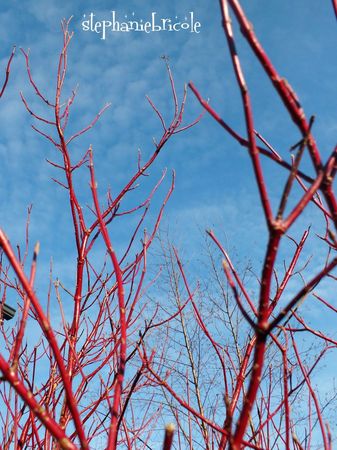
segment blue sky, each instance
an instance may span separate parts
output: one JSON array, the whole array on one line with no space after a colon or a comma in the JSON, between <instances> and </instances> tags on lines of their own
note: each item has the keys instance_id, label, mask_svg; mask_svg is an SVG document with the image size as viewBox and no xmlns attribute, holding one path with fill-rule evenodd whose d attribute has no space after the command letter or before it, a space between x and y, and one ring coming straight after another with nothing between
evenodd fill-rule
<instances>
[{"instance_id":1,"label":"blue sky","mask_svg":"<svg viewBox=\"0 0 337 450\"><path fill-rule=\"evenodd\" d=\"M172 111L169 87L161 54L169 55L177 87L180 92L184 83L191 80L224 118L238 130L244 130L241 106L232 73L220 21L217 2L200 3L187 2L147 2L145 7L138 2L81 2L80 8L76 2L37 1L33 2L13 2L1 5L1 60L3 66L13 44L31 49L31 65L36 80L46 92L52 93L55 83L56 55L60 47L60 19L73 15L72 27L74 36L70 49L68 87L80 86L72 118L73 129L78 128L89 121L106 102L113 103L98 125L82 141L83 148L92 142L95 152L101 189L123 182L136 160L136 151L139 146L145 155L151 151L151 138L160 134L160 124L144 98L149 94L168 118ZM225 229L231 243L237 233L246 233L245 222L254 222L254 233L264 230L263 219L256 220L255 210L259 210L250 164L246 154L207 116L197 127L173 139L153 170L154 177L164 167L177 170L176 192L167 210L167 219L172 227L186 228L188 222L194 230L196 222L200 227L218 225ZM295 9L290 1L249 1L243 2L258 34L280 72L291 82L303 102L308 115L317 114L316 133L323 154L327 155L334 144L336 107L334 102L336 65L334 58L335 25L329 2L300 2ZM58 226L53 215L64 193L49 181L52 171L42 160L53 155L53 149L30 129L31 119L20 102L18 91L22 89L33 106L39 104L28 85L22 56L17 52L13 66L10 84L2 103L0 112L2 124L1 155L9 180L2 178L0 186L2 194L1 214L9 225L14 240L21 237L28 203L33 202L32 234L38 225L40 238L53 226ZM240 38L240 49L248 82L252 89L256 128L268 138L283 156L288 156L288 148L299 138L247 47ZM134 13L140 17L147 17L153 10L163 17L185 16L192 9L201 24L200 33L159 33L148 35L136 33L114 33L104 41L94 34L81 31L82 15L94 12L98 18L107 18L112 8L121 15ZM277 196L282 173L273 166L268 166L271 197ZM187 118L193 118L200 112L200 107L190 93L187 104ZM68 213L59 211L58 223ZM50 236L45 248L46 253L53 240ZM54 201L47 201L51 194Z\"/></svg>"},{"instance_id":2,"label":"blue sky","mask_svg":"<svg viewBox=\"0 0 337 450\"><path fill-rule=\"evenodd\" d=\"M30 50L33 76L43 91L53 96L57 57L61 44L60 20L73 15L71 25L74 35L69 52L69 72L66 86L69 90L79 84L79 90L72 114L71 130L79 129L88 123L105 103L111 102L112 106L93 129L83 137L72 150L77 156L93 144L99 188L102 196L110 185L113 192L123 185L137 165L137 148L141 148L144 158L153 150L152 136L160 137L160 123L144 97L148 94L167 118L171 116L173 107L162 54L169 57L178 92L182 93L184 83L191 80L223 118L237 130L243 133L244 125L240 99L233 75L221 23L218 2L166 1L119 1L15 1L0 3L0 67L4 68L13 44ZM199 256L203 230L211 226L242 264L251 261L257 274L264 254L265 226L248 155L226 135L212 119L206 116L196 127L173 138L157 160L138 198L142 198L159 177L163 169L176 170L176 189L166 209L163 225L190 261ZM53 257L56 276L71 282L75 262L68 256L74 254L74 248L69 243L71 232L65 192L51 181L56 171L45 162L45 158L55 159L55 150L31 129L32 118L26 113L19 96L19 90L23 91L30 104L42 113L39 103L28 83L22 55L17 50L8 87L0 105L0 155L3 174L0 180L0 211L1 223L14 245L24 242L27 205L32 203L31 242L41 241L39 285L42 293L46 287L44 280L49 268L49 259ZM316 114L315 133L324 158L334 147L337 128L336 115L336 25L330 1L299 0L296 5L290 0L247 0L242 2L257 33L279 71L292 85L300 97L307 115ZM289 159L289 149L300 137L236 28L240 53L252 96L256 129L268 139L284 158ZM160 17L183 17L192 10L201 26L199 35L185 32L144 34L140 33L112 33L103 42L97 34L82 31L83 14L95 13L97 19L108 18L111 10L116 10L121 17L125 14L146 18L155 10ZM271 198L276 205L285 173L266 162L267 181ZM297 237L303 227L312 224L314 232L322 232L321 218L312 215L313 209L309 207L300 225L292 230ZM189 91L186 110L187 122L200 114L200 107ZM304 256L314 255L315 261L323 263L325 255L318 251L317 242L313 238ZM154 203L154 214L169 185L169 176ZM77 180L83 184L83 204L89 203L88 179ZM117 230L122 242L127 237L129 228L123 226ZM289 255L289 249L286 245L282 254Z\"/></svg>"},{"instance_id":3,"label":"blue sky","mask_svg":"<svg viewBox=\"0 0 337 450\"><path fill-rule=\"evenodd\" d=\"M232 73L220 20L218 2L147 2L145 7L138 2L99 1L91 2L56 2L43 0L34 2L12 2L1 5L1 60L3 68L12 45L31 49L31 63L34 77L43 90L52 94L55 83L56 56L61 43L60 18L73 16L72 27L74 36L70 49L68 87L80 86L72 117L72 126L74 130L87 123L106 102L111 102L112 106L95 128L81 142L82 148L75 150L79 153L91 142L96 153L97 170L102 192L109 186L120 185L135 164L137 148L141 148L145 156L152 148L152 136L159 136L160 124L144 98L147 93L168 118L172 111L170 92L164 65L160 57L163 53L169 56L177 87L181 93L184 82L191 80L224 118L238 130L244 131L241 106ZM250 164L247 156L208 116L196 128L178 136L170 142L153 169L153 179L164 167L177 170L176 192L165 214L170 227L191 235L189 227L219 226L225 230L230 242L234 242L237 234L247 234L246 222L251 224L249 235L264 233L264 223L260 211ZM300 96L308 115L317 114L316 135L323 154L327 155L334 144L336 104L334 100L336 63L334 58L335 25L329 2L301 2L293 9L291 1L245 1L244 5L258 34L280 72L288 79ZM0 147L1 157L9 179L2 178L0 185L2 196L1 215L8 224L8 232L13 240L22 238L26 206L33 202L32 238L38 235L42 243L42 252L53 254L53 237L47 235L51 227L60 226L68 213L57 206L64 198L63 191L49 182L55 173L43 160L54 155L53 149L30 129L31 119L21 104L18 91L22 90L34 107L38 102L27 83L22 56L17 52L13 65L10 85L2 101L0 113L3 126ZM239 38L239 47L252 94L256 127L284 157L289 157L288 148L299 138L265 77L253 59L247 46ZM113 33L104 41L94 34L81 31L82 14L95 13L97 18L108 18L112 8L121 15L135 12L135 16L146 17L154 10L162 17L182 17L192 10L201 24L200 33L156 33L148 35L137 33ZM269 165L267 178L272 198L277 198L282 172ZM201 110L190 92L187 104L187 118L195 117ZM58 213L57 224L53 214L57 209Z\"/></svg>"}]
</instances>

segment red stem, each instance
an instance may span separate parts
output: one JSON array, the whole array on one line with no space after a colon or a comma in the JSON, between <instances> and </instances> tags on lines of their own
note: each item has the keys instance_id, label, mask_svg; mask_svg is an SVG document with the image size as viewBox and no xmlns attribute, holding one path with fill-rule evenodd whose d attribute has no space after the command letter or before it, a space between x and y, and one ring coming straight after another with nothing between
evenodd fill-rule
<instances>
[{"instance_id":1,"label":"red stem","mask_svg":"<svg viewBox=\"0 0 337 450\"><path fill-rule=\"evenodd\" d=\"M0 98L1 98L7 86L9 80L10 70L11 65L15 52L16 48L14 46L13 49L7 64L6 71L5 80L1 89L0 94Z\"/></svg>"},{"instance_id":2,"label":"red stem","mask_svg":"<svg viewBox=\"0 0 337 450\"><path fill-rule=\"evenodd\" d=\"M253 408L258 390L260 385L266 348L268 320L269 302L273 271L279 245L281 236L280 231L271 233L268 245L265 260L262 277L259 306L259 313L256 336L256 342L253 365L250 381L247 393L241 413L237 423L237 427L231 442L231 446L232 450L239 450L246 430L251 412Z\"/></svg>"},{"instance_id":3,"label":"red stem","mask_svg":"<svg viewBox=\"0 0 337 450\"><path fill-rule=\"evenodd\" d=\"M173 424L168 424L165 429L165 436L163 446L163 450L171 450L173 442L175 427Z\"/></svg>"},{"instance_id":4,"label":"red stem","mask_svg":"<svg viewBox=\"0 0 337 450\"><path fill-rule=\"evenodd\" d=\"M273 220L273 216L264 179L264 177L260 161L259 152L256 144L253 119L252 108L249 93L236 49L235 42L228 9L228 4L226 0L220 0L220 3L223 20L223 24L229 48L233 66L237 81L241 94L249 144L249 150L255 173L255 177L258 187L262 205L264 210L266 220L269 228L270 228Z\"/></svg>"},{"instance_id":5,"label":"red stem","mask_svg":"<svg viewBox=\"0 0 337 450\"><path fill-rule=\"evenodd\" d=\"M121 399L124 376L126 359L127 343L127 327L125 309L123 274L115 252L113 249L107 228L100 210L100 207L97 195L97 187L95 177L92 155L92 150L89 154L90 160L91 188L98 222L106 247L112 262L116 278L117 284L118 303L120 319L120 351L117 373L114 390L114 396L112 408L112 414L107 449L110 450L115 450L117 446L119 407Z\"/></svg>"}]
</instances>

